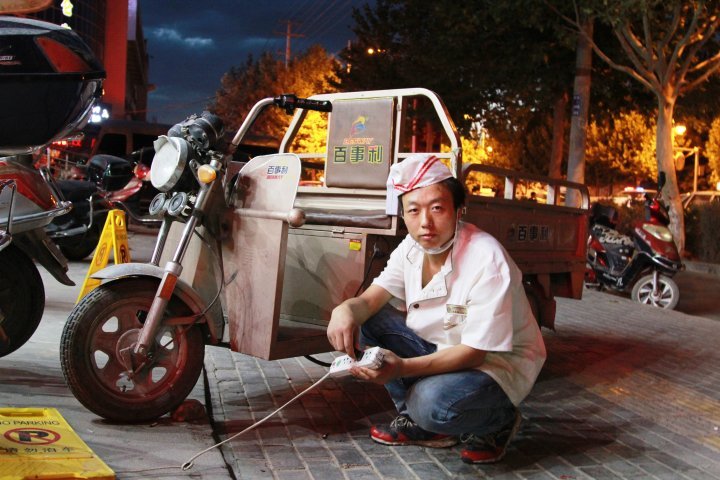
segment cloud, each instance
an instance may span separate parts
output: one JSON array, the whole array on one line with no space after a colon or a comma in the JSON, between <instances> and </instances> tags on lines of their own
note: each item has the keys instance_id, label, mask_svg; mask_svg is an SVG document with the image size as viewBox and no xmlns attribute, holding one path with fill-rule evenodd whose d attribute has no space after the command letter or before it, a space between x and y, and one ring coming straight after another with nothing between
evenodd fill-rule
<instances>
[{"instance_id":1,"label":"cloud","mask_svg":"<svg viewBox=\"0 0 720 480\"><path fill-rule=\"evenodd\" d=\"M175 29L163 27L160 27L151 29L150 34L155 38L159 40L182 44L192 48L202 48L211 47L215 44L212 38L194 36L196 37L184 37Z\"/></svg>"}]
</instances>

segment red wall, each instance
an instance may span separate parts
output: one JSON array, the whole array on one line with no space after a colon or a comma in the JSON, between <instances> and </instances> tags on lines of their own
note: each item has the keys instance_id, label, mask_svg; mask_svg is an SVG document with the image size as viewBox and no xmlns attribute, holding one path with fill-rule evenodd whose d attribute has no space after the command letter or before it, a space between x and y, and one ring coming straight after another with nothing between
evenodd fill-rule
<instances>
[{"instance_id":1,"label":"red wall","mask_svg":"<svg viewBox=\"0 0 720 480\"><path fill-rule=\"evenodd\" d=\"M109 103L112 107L112 118L125 118L125 112L127 51L128 13L128 6L125 2L109 0L107 4L105 49L104 60L107 77L104 83L104 91L103 102Z\"/></svg>"}]
</instances>

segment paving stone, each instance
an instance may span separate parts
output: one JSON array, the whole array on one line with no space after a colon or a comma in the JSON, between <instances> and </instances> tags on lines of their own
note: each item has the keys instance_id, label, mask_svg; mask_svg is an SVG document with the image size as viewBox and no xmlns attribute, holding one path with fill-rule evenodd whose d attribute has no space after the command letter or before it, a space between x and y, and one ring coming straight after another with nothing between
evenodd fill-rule
<instances>
[{"instance_id":1,"label":"paving stone","mask_svg":"<svg viewBox=\"0 0 720 480\"><path fill-rule=\"evenodd\" d=\"M295 444L295 448L302 459L306 462L312 461L317 462L333 462L334 459L329 450L321 446L317 446L317 442L314 444L301 445Z\"/></svg>"},{"instance_id":2,"label":"paving stone","mask_svg":"<svg viewBox=\"0 0 720 480\"><path fill-rule=\"evenodd\" d=\"M336 464L332 462L323 460L321 461L315 459L311 459L306 461L309 472L315 480L336 480L345 479L344 471Z\"/></svg>"},{"instance_id":3,"label":"paving stone","mask_svg":"<svg viewBox=\"0 0 720 480\"><path fill-rule=\"evenodd\" d=\"M518 478L530 480L548 480L552 479L554 480L558 477L553 476L546 472L541 470L532 470L528 471L523 471L517 472L517 475L513 474L507 474L504 476L492 476L493 479L498 478L505 478L509 479L514 478ZM574 477L570 477L571 479Z\"/></svg>"},{"instance_id":4,"label":"paving stone","mask_svg":"<svg viewBox=\"0 0 720 480\"><path fill-rule=\"evenodd\" d=\"M435 479L450 478L446 471L434 462L425 462L421 463L412 463L407 466L420 478L423 479Z\"/></svg>"},{"instance_id":5,"label":"paving stone","mask_svg":"<svg viewBox=\"0 0 720 480\"><path fill-rule=\"evenodd\" d=\"M267 480L274 479L273 473L264 460L249 459L241 458L236 458L235 462L232 464L233 470L238 478L242 480Z\"/></svg>"},{"instance_id":6,"label":"paving stone","mask_svg":"<svg viewBox=\"0 0 720 480\"><path fill-rule=\"evenodd\" d=\"M308 480L312 478L309 472L305 469L301 470L282 470L274 469L273 471L275 475L278 480Z\"/></svg>"},{"instance_id":7,"label":"paving stone","mask_svg":"<svg viewBox=\"0 0 720 480\"><path fill-rule=\"evenodd\" d=\"M362 453L352 446L341 447L333 445L334 446L330 446L330 450L336 459L337 463L343 468L352 468L360 466L369 466L370 464L369 460Z\"/></svg>"},{"instance_id":8,"label":"paving stone","mask_svg":"<svg viewBox=\"0 0 720 480\"><path fill-rule=\"evenodd\" d=\"M304 469L304 464L295 452L294 448L283 445L269 444L263 443L262 448L268 460L274 469L286 470L295 469Z\"/></svg>"},{"instance_id":9,"label":"paving stone","mask_svg":"<svg viewBox=\"0 0 720 480\"><path fill-rule=\"evenodd\" d=\"M378 480L382 478L375 470L369 467L353 467L345 469L346 478L353 480Z\"/></svg>"},{"instance_id":10,"label":"paving stone","mask_svg":"<svg viewBox=\"0 0 720 480\"><path fill-rule=\"evenodd\" d=\"M596 465L594 466L587 466L579 467L579 470L590 478L597 480L619 480L623 478L602 465Z\"/></svg>"}]
</instances>

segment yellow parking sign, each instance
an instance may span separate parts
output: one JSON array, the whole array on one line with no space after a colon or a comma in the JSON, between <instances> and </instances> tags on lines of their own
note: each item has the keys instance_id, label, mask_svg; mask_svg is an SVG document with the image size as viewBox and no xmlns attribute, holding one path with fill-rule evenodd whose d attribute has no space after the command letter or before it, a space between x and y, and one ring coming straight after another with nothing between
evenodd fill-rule
<instances>
[{"instance_id":1,"label":"yellow parking sign","mask_svg":"<svg viewBox=\"0 0 720 480\"><path fill-rule=\"evenodd\" d=\"M114 473L83 441L55 408L0 408L0 478L9 480L40 479L94 479L111 480L116 478Z\"/></svg>"},{"instance_id":2,"label":"yellow parking sign","mask_svg":"<svg viewBox=\"0 0 720 480\"><path fill-rule=\"evenodd\" d=\"M115 209L109 211L100 239L78 297L76 303L80 301L84 296L95 288L100 285L101 281L90 276L105 267L108 263L111 250L112 250L115 264L126 263L131 261L130 256L125 219L125 213L121 210Z\"/></svg>"}]
</instances>

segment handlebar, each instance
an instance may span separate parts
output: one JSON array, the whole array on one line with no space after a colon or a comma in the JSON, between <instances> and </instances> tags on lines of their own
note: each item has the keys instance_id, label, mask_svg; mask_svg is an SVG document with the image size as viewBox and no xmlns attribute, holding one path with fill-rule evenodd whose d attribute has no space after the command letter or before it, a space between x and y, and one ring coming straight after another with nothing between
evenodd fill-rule
<instances>
[{"instance_id":1,"label":"handlebar","mask_svg":"<svg viewBox=\"0 0 720 480\"><path fill-rule=\"evenodd\" d=\"M285 109L287 114L292 114L296 108L300 108L308 110L312 110L324 112L332 112L332 103L329 101L314 100L303 98L299 98L293 94L284 94L274 98L273 102L280 107Z\"/></svg>"},{"instance_id":2,"label":"handlebar","mask_svg":"<svg viewBox=\"0 0 720 480\"><path fill-rule=\"evenodd\" d=\"M286 94L275 97L268 97L259 101L253 106L236 133L232 141L227 153L232 154L245 136L249 130L254 121L265 107L274 104L284 108L288 114L292 114L295 108L328 112L332 111L332 103L329 101L323 101L300 98L293 94Z\"/></svg>"}]
</instances>

